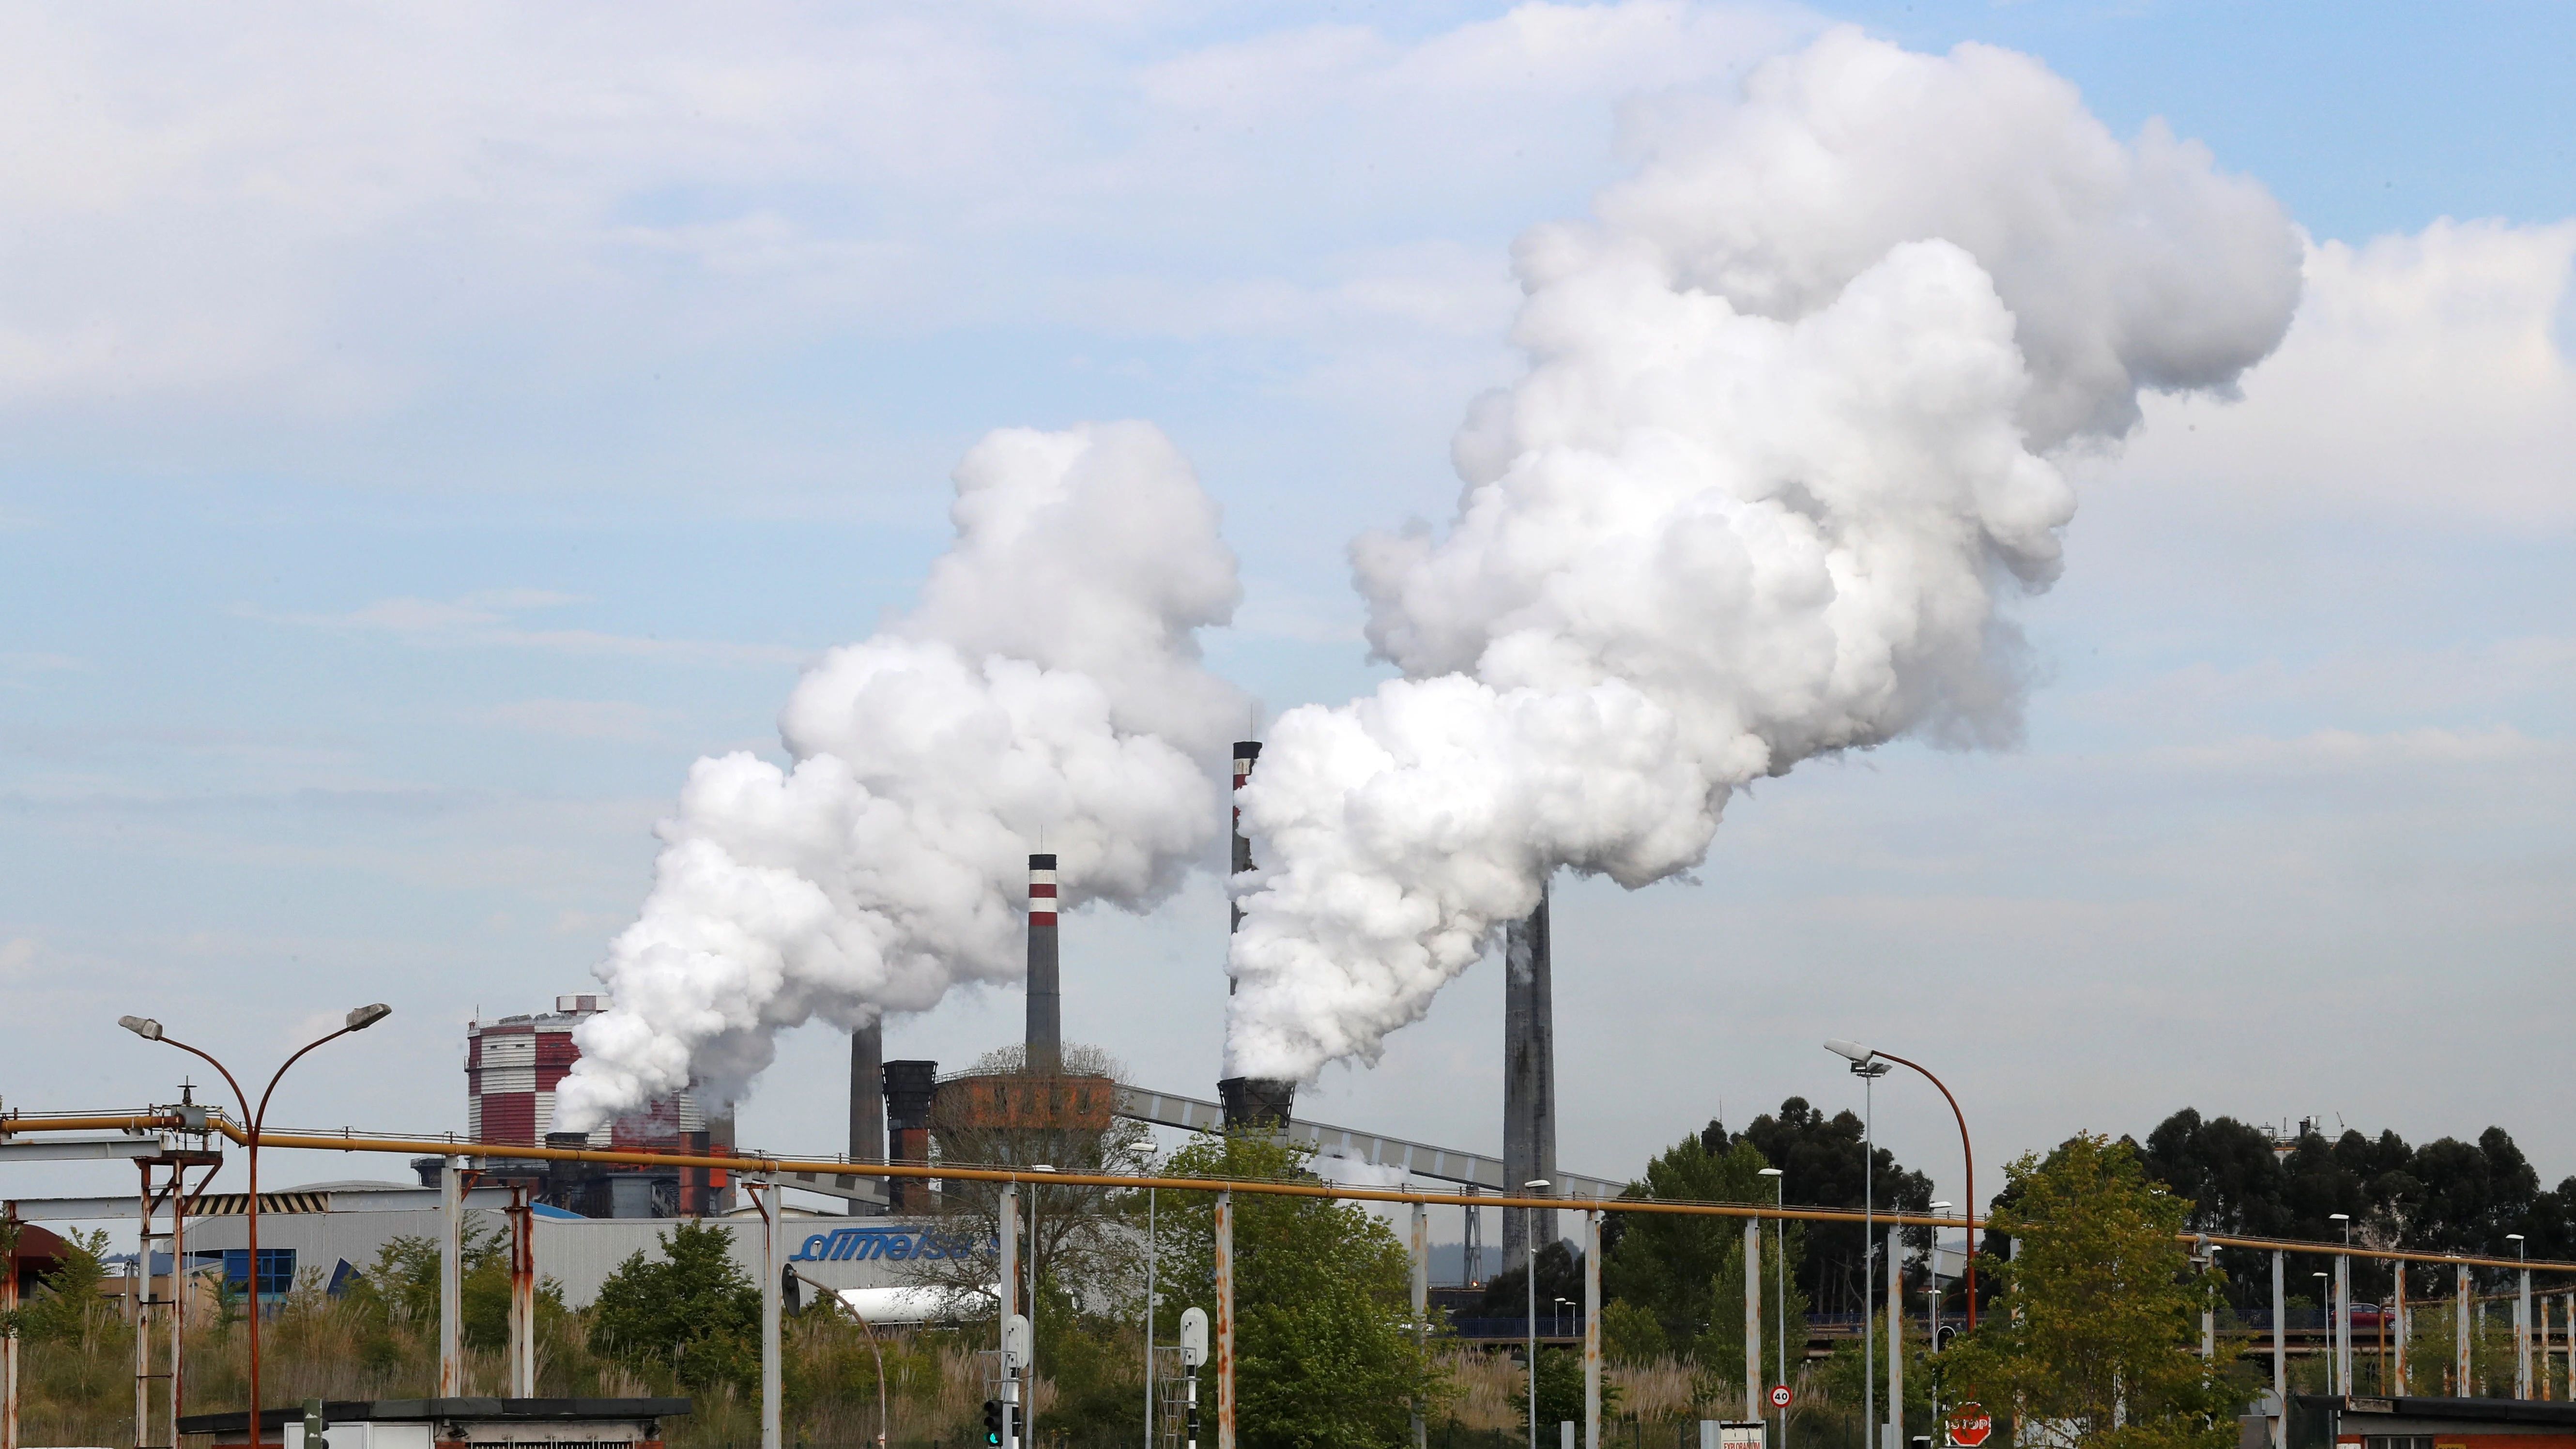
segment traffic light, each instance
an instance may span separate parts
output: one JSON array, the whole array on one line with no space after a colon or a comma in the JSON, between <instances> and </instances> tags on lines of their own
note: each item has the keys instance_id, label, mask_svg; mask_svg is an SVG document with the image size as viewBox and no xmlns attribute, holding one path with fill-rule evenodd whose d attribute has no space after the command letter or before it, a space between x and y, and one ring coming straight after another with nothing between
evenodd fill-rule
<instances>
[{"instance_id":1,"label":"traffic light","mask_svg":"<svg viewBox=\"0 0 2576 1449\"><path fill-rule=\"evenodd\" d=\"M1005 1440L1006 1407L1003 1401L998 1399L987 1399L983 1405L983 1419L985 1427L985 1443L989 1446L1002 1446Z\"/></svg>"}]
</instances>

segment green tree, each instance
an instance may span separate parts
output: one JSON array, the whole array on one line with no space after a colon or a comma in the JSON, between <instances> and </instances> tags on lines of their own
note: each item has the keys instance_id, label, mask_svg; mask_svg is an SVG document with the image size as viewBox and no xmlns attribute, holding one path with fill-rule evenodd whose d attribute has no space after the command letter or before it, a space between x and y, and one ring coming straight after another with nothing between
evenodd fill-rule
<instances>
[{"instance_id":1,"label":"green tree","mask_svg":"<svg viewBox=\"0 0 2576 1449\"><path fill-rule=\"evenodd\" d=\"M1702 1310L1708 1326L1693 1344L1693 1357L1707 1370L1717 1373L1730 1385L1740 1385L1745 1346L1743 1233L1741 1220L1722 1220L1732 1235L1712 1280ZM1781 1223L1764 1223L1759 1236L1760 1337L1766 1343L1777 1334L1784 1343L1803 1346L1807 1341L1808 1302L1796 1276L1804 1254L1805 1224L1788 1225L1787 1259L1790 1278L1784 1331L1777 1255ZM1767 1382L1774 1373L1777 1355L1765 1351L1763 1373Z\"/></svg>"},{"instance_id":2,"label":"green tree","mask_svg":"<svg viewBox=\"0 0 2576 1449\"><path fill-rule=\"evenodd\" d=\"M1979 1400L1996 1413L2012 1407L2020 1416L2024 1442L2089 1449L2225 1449L2238 1435L2234 1415L2250 1385L2229 1383L2196 1355L2199 1313L2223 1285L2216 1272L2196 1269L2178 1237L2192 1206L2148 1178L2133 1144L2079 1134L2042 1159L2028 1153L2007 1167L2011 1203L1992 1214L1998 1228L2014 1241L2014 1258L1994 1267L2002 1292L1978 1331L1943 1356L1950 1398Z\"/></svg>"},{"instance_id":3,"label":"green tree","mask_svg":"<svg viewBox=\"0 0 2576 1449\"><path fill-rule=\"evenodd\" d=\"M1542 1444L1556 1443L1555 1425L1571 1421L1579 1426L1585 1422L1584 1379L1580 1352L1571 1348L1543 1347L1540 1352L1536 1388ZM1515 1415L1525 1436L1530 1426L1530 1402L1526 1377L1520 1380L1514 1392ZM1602 1386L1602 1413L1605 1421L1614 1418L1621 1398L1620 1386L1605 1376ZM1513 1360L1516 1367L1525 1361L1516 1353Z\"/></svg>"},{"instance_id":4,"label":"green tree","mask_svg":"<svg viewBox=\"0 0 2576 1449\"><path fill-rule=\"evenodd\" d=\"M1741 1335L1741 1222L1733 1218L1639 1213L1614 1215L1621 1225L1614 1244L1603 1255L1603 1293L1608 1299L1645 1309L1656 1317L1668 1343L1693 1344L1710 1325L1710 1287L1731 1261L1736 1261L1738 1343ZM1634 1199L1751 1203L1771 1201L1775 1189L1759 1173L1770 1163L1750 1142L1740 1138L1714 1145L1706 1134L1688 1136L1649 1163L1642 1179L1631 1182L1621 1196Z\"/></svg>"},{"instance_id":5,"label":"green tree","mask_svg":"<svg viewBox=\"0 0 2576 1449\"><path fill-rule=\"evenodd\" d=\"M1634 1367L1647 1365L1672 1354L1672 1346L1656 1316L1648 1310L1622 1300L1612 1300L1600 1312L1604 1358L1615 1366Z\"/></svg>"},{"instance_id":6,"label":"green tree","mask_svg":"<svg viewBox=\"0 0 2576 1449\"><path fill-rule=\"evenodd\" d=\"M1387 1449L1409 1442L1409 1419L1416 1403L1435 1408L1448 1388L1427 1348L1417 1343L1409 1301L1410 1264L1406 1250L1383 1221L1357 1205L1318 1198L1246 1195L1233 1200L1236 1271L1238 1434L1247 1449ZM1181 1310L1194 1305L1213 1311L1213 1194L1165 1194L1156 1223L1162 1285L1157 1336L1172 1342ZM1172 1157L1168 1175L1320 1181L1305 1169L1311 1152L1257 1131L1200 1136Z\"/></svg>"},{"instance_id":7,"label":"green tree","mask_svg":"<svg viewBox=\"0 0 2576 1449\"><path fill-rule=\"evenodd\" d=\"M19 1336L32 1343L87 1343L94 1329L117 1316L103 1295L107 1274L104 1258L108 1245L106 1229L84 1233L76 1231L62 1235L63 1251L55 1267L40 1278L38 1293L19 1309L15 1328Z\"/></svg>"},{"instance_id":8,"label":"green tree","mask_svg":"<svg viewBox=\"0 0 2576 1449\"><path fill-rule=\"evenodd\" d=\"M604 1282L591 1314L590 1341L593 1351L643 1366L665 1367L680 1384L700 1389L726 1384L748 1392L756 1385L759 1367L758 1335L760 1290L730 1255L732 1236L727 1230L686 1221L660 1237L662 1256L657 1262L636 1251Z\"/></svg>"}]
</instances>

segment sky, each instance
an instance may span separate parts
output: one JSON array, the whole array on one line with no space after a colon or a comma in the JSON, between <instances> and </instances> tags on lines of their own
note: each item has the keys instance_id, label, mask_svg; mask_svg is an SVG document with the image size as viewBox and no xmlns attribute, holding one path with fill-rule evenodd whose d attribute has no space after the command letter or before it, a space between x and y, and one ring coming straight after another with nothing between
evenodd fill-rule
<instances>
[{"instance_id":1,"label":"sky","mask_svg":"<svg viewBox=\"0 0 2576 1449\"><path fill-rule=\"evenodd\" d=\"M1843 23L1927 52L1978 42L2037 56L2123 138L2159 122L2272 191L2306 234L2306 292L2287 339L2229 401L2155 399L2125 447L2081 456L2063 579L2016 609L2039 664L2020 745L1965 753L1912 742L1808 764L1739 798L1692 882L1561 882L1556 919L1560 1161L1612 1178L1716 1116L1735 1126L1791 1097L1862 1108L1826 1037L1863 1039L1941 1071L1972 1128L1981 1197L2012 1158L2082 1130L2142 1134L2176 1108L2438 1138L2505 1126L2550 1183L2576 1172L2576 1125L2554 1109L2576 877L2576 463L2576 13L2557 5L2111 4L1186 6L1109 0L1077 6L252 6L224 12L25 5L0 19L0 611L0 1108L119 1108L170 1099L192 1061L115 1029L133 1011L260 1077L353 1004L387 1001L391 1021L306 1059L279 1089L271 1125L461 1129L463 1024L578 992L645 895L657 822L701 754L780 751L775 717L804 664L906 605L948 538L949 469L988 429L1142 417L1168 432L1221 506L1247 598L1209 657L1270 714L1372 687L1348 540L1456 506L1448 445L1472 396L1513 378L1511 242L1625 174L1622 111L1672 95L1729 96L1749 68ZM1224 1010L1224 895L1205 875L1150 917L1087 909L1064 925L1065 1027L1158 1089L1213 1096ZM1465 1148L1498 1146L1500 986L1490 962L1454 984L1374 1069L1329 1068L1300 1115ZM796 1031L739 1112L742 1142L785 1153L843 1145L843 1042L820 1026ZM980 992L889 1027L888 1054L961 1064L1018 1033L1017 993ZM1869 1103L1881 1142L1960 1200L1960 1144L1937 1093L1900 1074ZM17 1166L0 1196L122 1190L110 1168ZM397 1161L292 1155L269 1181L399 1176Z\"/></svg>"}]
</instances>

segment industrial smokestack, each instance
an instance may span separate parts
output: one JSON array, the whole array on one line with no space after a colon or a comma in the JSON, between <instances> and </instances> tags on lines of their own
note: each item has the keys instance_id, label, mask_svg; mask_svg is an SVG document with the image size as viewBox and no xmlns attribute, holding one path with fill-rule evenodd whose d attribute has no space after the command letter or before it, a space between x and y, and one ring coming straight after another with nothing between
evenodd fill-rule
<instances>
[{"instance_id":1,"label":"industrial smokestack","mask_svg":"<svg viewBox=\"0 0 2576 1449\"><path fill-rule=\"evenodd\" d=\"M1028 896L1025 1070L1032 1075L1056 1076L1062 1073L1062 1051L1056 856L1050 853L1030 854Z\"/></svg>"},{"instance_id":2,"label":"industrial smokestack","mask_svg":"<svg viewBox=\"0 0 2576 1449\"><path fill-rule=\"evenodd\" d=\"M886 1145L883 1073L883 1026L881 1017L852 1032L850 1044L850 1110L848 1154L853 1161L884 1161ZM851 1211L859 1212L859 1205L853 1203Z\"/></svg>"},{"instance_id":3,"label":"industrial smokestack","mask_svg":"<svg viewBox=\"0 0 2576 1449\"><path fill-rule=\"evenodd\" d=\"M1222 1080L1218 1083L1224 1126L1230 1130L1245 1127L1284 1128L1292 1117L1295 1082L1287 1080L1235 1077Z\"/></svg>"},{"instance_id":4,"label":"industrial smokestack","mask_svg":"<svg viewBox=\"0 0 2576 1449\"><path fill-rule=\"evenodd\" d=\"M1242 831L1241 808L1238 800L1232 808L1231 875L1239 877L1252 869L1250 842ZM1246 784L1261 752L1261 743L1257 741L1240 741L1235 744L1232 772L1232 791L1239 792ZM1231 905L1230 932L1239 928L1244 913L1238 901ZM1232 994L1231 979L1228 994Z\"/></svg>"},{"instance_id":5,"label":"industrial smokestack","mask_svg":"<svg viewBox=\"0 0 2576 1449\"><path fill-rule=\"evenodd\" d=\"M937 1064L933 1061L892 1061L883 1065L882 1077L893 1162L927 1163L930 1120L937 1086ZM926 1179L896 1179L889 1182L889 1207L895 1212L922 1212L931 1206Z\"/></svg>"},{"instance_id":6,"label":"industrial smokestack","mask_svg":"<svg viewBox=\"0 0 2576 1449\"><path fill-rule=\"evenodd\" d=\"M1292 1114L1295 1084L1293 1080L1238 1077L1220 1080L1219 1089L1225 1127L1262 1126L1284 1128ZM1249 840L1241 829L1241 807L1238 800L1232 810L1231 874L1237 878L1253 869ZM1238 793L1247 783L1263 747L1259 741L1239 741L1234 745L1232 788ZM1231 906L1230 931L1239 928L1244 915L1239 902ZM1229 995L1235 986L1229 978Z\"/></svg>"},{"instance_id":7,"label":"industrial smokestack","mask_svg":"<svg viewBox=\"0 0 2576 1449\"><path fill-rule=\"evenodd\" d=\"M1544 885L1537 907L1529 916L1506 926L1504 1188L1517 1196L1526 1182L1543 1179L1554 1182L1556 1175L1556 1137L1553 1104L1553 1044L1549 899ZM1503 1213L1503 1268L1524 1266L1534 1231L1538 1247L1558 1240L1555 1210L1505 1209Z\"/></svg>"}]
</instances>

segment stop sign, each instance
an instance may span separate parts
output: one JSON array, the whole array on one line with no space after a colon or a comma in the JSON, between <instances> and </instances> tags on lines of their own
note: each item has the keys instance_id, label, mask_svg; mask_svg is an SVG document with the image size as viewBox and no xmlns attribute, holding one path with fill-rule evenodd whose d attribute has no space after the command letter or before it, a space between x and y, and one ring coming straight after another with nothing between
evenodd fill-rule
<instances>
[{"instance_id":1,"label":"stop sign","mask_svg":"<svg viewBox=\"0 0 2576 1449\"><path fill-rule=\"evenodd\" d=\"M1992 1420L1978 1403L1972 1401L1960 1404L1946 1424L1948 1443L1963 1449L1976 1449L1986 1443L1992 1432Z\"/></svg>"},{"instance_id":2,"label":"stop sign","mask_svg":"<svg viewBox=\"0 0 2576 1449\"><path fill-rule=\"evenodd\" d=\"M1792 1399L1791 1391L1786 1384L1773 1386L1767 1394L1772 1407L1785 1409L1791 1405Z\"/></svg>"}]
</instances>

